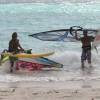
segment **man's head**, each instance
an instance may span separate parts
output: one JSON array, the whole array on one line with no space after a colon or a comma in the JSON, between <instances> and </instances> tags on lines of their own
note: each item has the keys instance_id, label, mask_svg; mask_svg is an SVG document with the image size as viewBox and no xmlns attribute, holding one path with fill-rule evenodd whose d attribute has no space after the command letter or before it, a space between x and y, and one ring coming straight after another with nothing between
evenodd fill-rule
<instances>
[{"instance_id":1,"label":"man's head","mask_svg":"<svg viewBox=\"0 0 100 100\"><path fill-rule=\"evenodd\" d=\"M86 33L88 33L86 29L85 31L84 29L83 34L85 36L89 35Z\"/></svg>"},{"instance_id":2,"label":"man's head","mask_svg":"<svg viewBox=\"0 0 100 100\"><path fill-rule=\"evenodd\" d=\"M17 37L17 32L13 32L12 37L12 39L16 39Z\"/></svg>"}]
</instances>

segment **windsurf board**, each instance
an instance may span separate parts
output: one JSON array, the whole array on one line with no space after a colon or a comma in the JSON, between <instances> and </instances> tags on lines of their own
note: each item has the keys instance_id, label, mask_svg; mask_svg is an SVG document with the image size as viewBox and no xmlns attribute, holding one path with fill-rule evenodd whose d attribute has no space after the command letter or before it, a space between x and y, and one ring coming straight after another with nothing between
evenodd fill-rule
<instances>
[{"instance_id":1,"label":"windsurf board","mask_svg":"<svg viewBox=\"0 0 100 100\"><path fill-rule=\"evenodd\" d=\"M20 58L33 58L44 57L49 56L54 54L54 52L50 52L48 53L34 53L30 54L22 53L15 54L9 53L5 53L2 55L8 56Z\"/></svg>"}]
</instances>

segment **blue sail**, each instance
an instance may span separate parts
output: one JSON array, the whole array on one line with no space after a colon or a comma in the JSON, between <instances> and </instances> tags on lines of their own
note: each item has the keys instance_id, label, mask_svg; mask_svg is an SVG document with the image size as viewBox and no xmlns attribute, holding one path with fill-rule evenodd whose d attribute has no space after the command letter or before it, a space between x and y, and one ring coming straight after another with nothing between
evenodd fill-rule
<instances>
[{"instance_id":1,"label":"blue sail","mask_svg":"<svg viewBox=\"0 0 100 100\"><path fill-rule=\"evenodd\" d=\"M42 32L37 33L29 35L29 36L45 41L71 41L75 40L75 34L78 33L82 38L83 32L85 30L87 30L88 34L91 35L95 36L96 35L98 31L94 29L84 29L82 27L78 26L73 26L68 29L63 29L53 30Z\"/></svg>"}]
</instances>

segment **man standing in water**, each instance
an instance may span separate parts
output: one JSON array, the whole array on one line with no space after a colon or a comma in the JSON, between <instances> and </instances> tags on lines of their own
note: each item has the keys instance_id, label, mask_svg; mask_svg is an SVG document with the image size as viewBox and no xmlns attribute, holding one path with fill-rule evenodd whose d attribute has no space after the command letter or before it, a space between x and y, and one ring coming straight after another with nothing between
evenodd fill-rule
<instances>
[{"instance_id":1,"label":"man standing in water","mask_svg":"<svg viewBox=\"0 0 100 100\"><path fill-rule=\"evenodd\" d=\"M17 33L15 31L12 35L12 39L9 41L9 45L8 52L11 52L13 54L19 53L20 51L24 51L24 50L21 46L18 39L17 38ZM13 72L14 60L13 56L12 58L11 56L10 61L11 65L10 72Z\"/></svg>"},{"instance_id":2,"label":"man standing in water","mask_svg":"<svg viewBox=\"0 0 100 100\"><path fill-rule=\"evenodd\" d=\"M93 36L88 36L87 31L88 30L84 30L83 33L83 37L79 38L78 39L77 34L76 32L75 37L76 39L81 41L82 45L82 49L81 60L81 65L83 69L84 67L84 63L87 59L89 65L91 66L91 42L93 42L94 38Z\"/></svg>"}]
</instances>

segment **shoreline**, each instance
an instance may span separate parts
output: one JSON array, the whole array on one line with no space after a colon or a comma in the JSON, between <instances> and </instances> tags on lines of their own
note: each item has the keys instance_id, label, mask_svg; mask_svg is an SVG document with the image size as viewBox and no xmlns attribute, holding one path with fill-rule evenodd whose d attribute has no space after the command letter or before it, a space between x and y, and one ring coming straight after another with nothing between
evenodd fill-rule
<instances>
[{"instance_id":1,"label":"shoreline","mask_svg":"<svg viewBox=\"0 0 100 100\"><path fill-rule=\"evenodd\" d=\"M80 82L27 82L23 81L25 82L20 82L12 83L14 82L4 83L0 82L0 99L7 100L14 100L12 99L17 100L52 100L50 99L55 100L100 100L100 81L95 81L94 83L94 81L90 84L85 84L81 85Z\"/></svg>"},{"instance_id":2,"label":"shoreline","mask_svg":"<svg viewBox=\"0 0 100 100\"><path fill-rule=\"evenodd\" d=\"M3 81L0 81L0 88L3 87L17 87L15 88L19 87L17 88L24 87L31 87L36 88L34 87L46 88L50 88L48 87L52 88L65 89L75 89L90 88L100 88L100 79L94 80L96 79L89 79L81 80L83 79L78 80L74 80L62 81L51 81L53 80L45 81L33 81L27 80L17 81L13 81L13 79L11 80L10 78L10 81L5 81L7 80Z\"/></svg>"}]
</instances>

